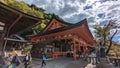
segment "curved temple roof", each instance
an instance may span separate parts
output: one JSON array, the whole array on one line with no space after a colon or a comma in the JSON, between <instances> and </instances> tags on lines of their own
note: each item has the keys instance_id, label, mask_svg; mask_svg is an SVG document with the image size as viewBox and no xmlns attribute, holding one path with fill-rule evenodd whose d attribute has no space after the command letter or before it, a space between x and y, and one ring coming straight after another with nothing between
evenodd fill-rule
<instances>
[{"instance_id":1,"label":"curved temple roof","mask_svg":"<svg viewBox=\"0 0 120 68\"><path fill-rule=\"evenodd\" d=\"M34 39L38 39L44 37L45 37L48 36L46 37L50 36L54 36L62 33L63 34L70 33L74 33L78 35L79 36L88 43L92 45L96 44L95 43L95 41L90 31L87 23L87 19L85 19L75 24L67 25L68 26L58 28L51 30L47 29L50 31L41 32L38 34L30 38ZM52 19L57 19L53 17ZM50 23L54 23L52 22L50 21ZM64 23L63 21L62 23ZM56 22L56 21L55 20L55 22ZM61 22L61 21L60 20L60 22ZM49 26L49 25L48 24L48 26Z\"/></svg>"}]
</instances>

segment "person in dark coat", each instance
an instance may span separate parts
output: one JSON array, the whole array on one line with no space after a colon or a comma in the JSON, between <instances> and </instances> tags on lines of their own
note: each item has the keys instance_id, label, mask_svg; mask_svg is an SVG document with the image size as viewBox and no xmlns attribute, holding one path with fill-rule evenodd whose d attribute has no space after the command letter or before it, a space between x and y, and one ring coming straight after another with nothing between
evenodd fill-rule
<instances>
[{"instance_id":1,"label":"person in dark coat","mask_svg":"<svg viewBox=\"0 0 120 68\"><path fill-rule=\"evenodd\" d=\"M27 68L29 64L31 57L29 53L27 53L23 60L23 61L25 68Z\"/></svg>"},{"instance_id":2,"label":"person in dark coat","mask_svg":"<svg viewBox=\"0 0 120 68\"><path fill-rule=\"evenodd\" d=\"M12 68L15 68L20 65L21 62L17 54L14 56L13 57L11 62L12 64Z\"/></svg>"}]
</instances>

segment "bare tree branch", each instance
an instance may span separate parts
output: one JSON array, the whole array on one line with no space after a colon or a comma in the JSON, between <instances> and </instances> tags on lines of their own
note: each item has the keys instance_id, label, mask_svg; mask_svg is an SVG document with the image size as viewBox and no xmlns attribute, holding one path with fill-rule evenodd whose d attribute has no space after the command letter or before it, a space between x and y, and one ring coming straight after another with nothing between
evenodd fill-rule
<instances>
[{"instance_id":1,"label":"bare tree branch","mask_svg":"<svg viewBox=\"0 0 120 68\"><path fill-rule=\"evenodd\" d=\"M106 52L106 54L107 56L112 46L112 40L114 36L115 36L118 31L117 28L116 30L113 35L112 35L110 39L110 43L108 48Z\"/></svg>"}]
</instances>

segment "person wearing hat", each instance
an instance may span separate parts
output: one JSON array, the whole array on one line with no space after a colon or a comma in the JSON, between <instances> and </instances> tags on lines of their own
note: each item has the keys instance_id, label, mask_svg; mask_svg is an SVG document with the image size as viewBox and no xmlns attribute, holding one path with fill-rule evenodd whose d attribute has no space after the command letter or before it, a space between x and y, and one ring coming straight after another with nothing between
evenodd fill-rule
<instances>
[{"instance_id":1,"label":"person wearing hat","mask_svg":"<svg viewBox=\"0 0 120 68\"><path fill-rule=\"evenodd\" d=\"M11 53L13 57L11 62L12 64L12 68L16 68L21 62L18 56L17 51L15 51L14 47L13 50Z\"/></svg>"},{"instance_id":2,"label":"person wearing hat","mask_svg":"<svg viewBox=\"0 0 120 68\"><path fill-rule=\"evenodd\" d=\"M17 52L13 47L13 51L10 53L14 56L16 56Z\"/></svg>"}]
</instances>

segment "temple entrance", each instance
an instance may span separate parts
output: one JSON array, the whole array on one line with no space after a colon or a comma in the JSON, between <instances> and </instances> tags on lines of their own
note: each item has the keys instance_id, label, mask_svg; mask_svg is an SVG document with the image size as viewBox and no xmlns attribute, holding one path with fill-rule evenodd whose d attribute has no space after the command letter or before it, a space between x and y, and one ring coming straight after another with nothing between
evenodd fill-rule
<instances>
[{"instance_id":1,"label":"temple entrance","mask_svg":"<svg viewBox=\"0 0 120 68\"><path fill-rule=\"evenodd\" d=\"M32 55L32 57L39 58L41 58L43 52L46 54L47 58L56 58L60 56L67 56L67 52L70 50L74 50L70 48L72 47L70 43L71 43L71 40L66 40L68 41L64 40L55 40L53 41L52 41L48 43L47 41L45 42L40 43L36 44L34 44L31 51Z\"/></svg>"},{"instance_id":2,"label":"temple entrance","mask_svg":"<svg viewBox=\"0 0 120 68\"><path fill-rule=\"evenodd\" d=\"M54 41L55 45L54 44L55 50L55 52L64 52L68 51L71 47L71 46L72 45L68 44L69 43L64 40L60 40L58 41Z\"/></svg>"},{"instance_id":3,"label":"temple entrance","mask_svg":"<svg viewBox=\"0 0 120 68\"><path fill-rule=\"evenodd\" d=\"M45 48L44 46L44 53L46 54L47 58L51 58L53 53L53 46L49 45L48 44Z\"/></svg>"},{"instance_id":4,"label":"temple entrance","mask_svg":"<svg viewBox=\"0 0 120 68\"><path fill-rule=\"evenodd\" d=\"M39 43L40 44L34 44L31 51L32 57L37 58L42 58L42 55L44 52L47 58L52 58L53 50L54 49L53 45L49 44L44 45Z\"/></svg>"},{"instance_id":5,"label":"temple entrance","mask_svg":"<svg viewBox=\"0 0 120 68\"><path fill-rule=\"evenodd\" d=\"M32 49L31 53L32 51L32 56L36 58L41 58L43 52L44 53L45 53L47 58L57 58L61 56L72 57L76 60L78 56L79 58L80 52L81 51L83 56L87 55L86 54L86 46L83 45L85 44L80 44L80 42L78 41L76 41L72 39L60 39L62 40L58 40L48 41L50 42L47 41L41 42L35 45L33 45Z\"/></svg>"}]
</instances>

